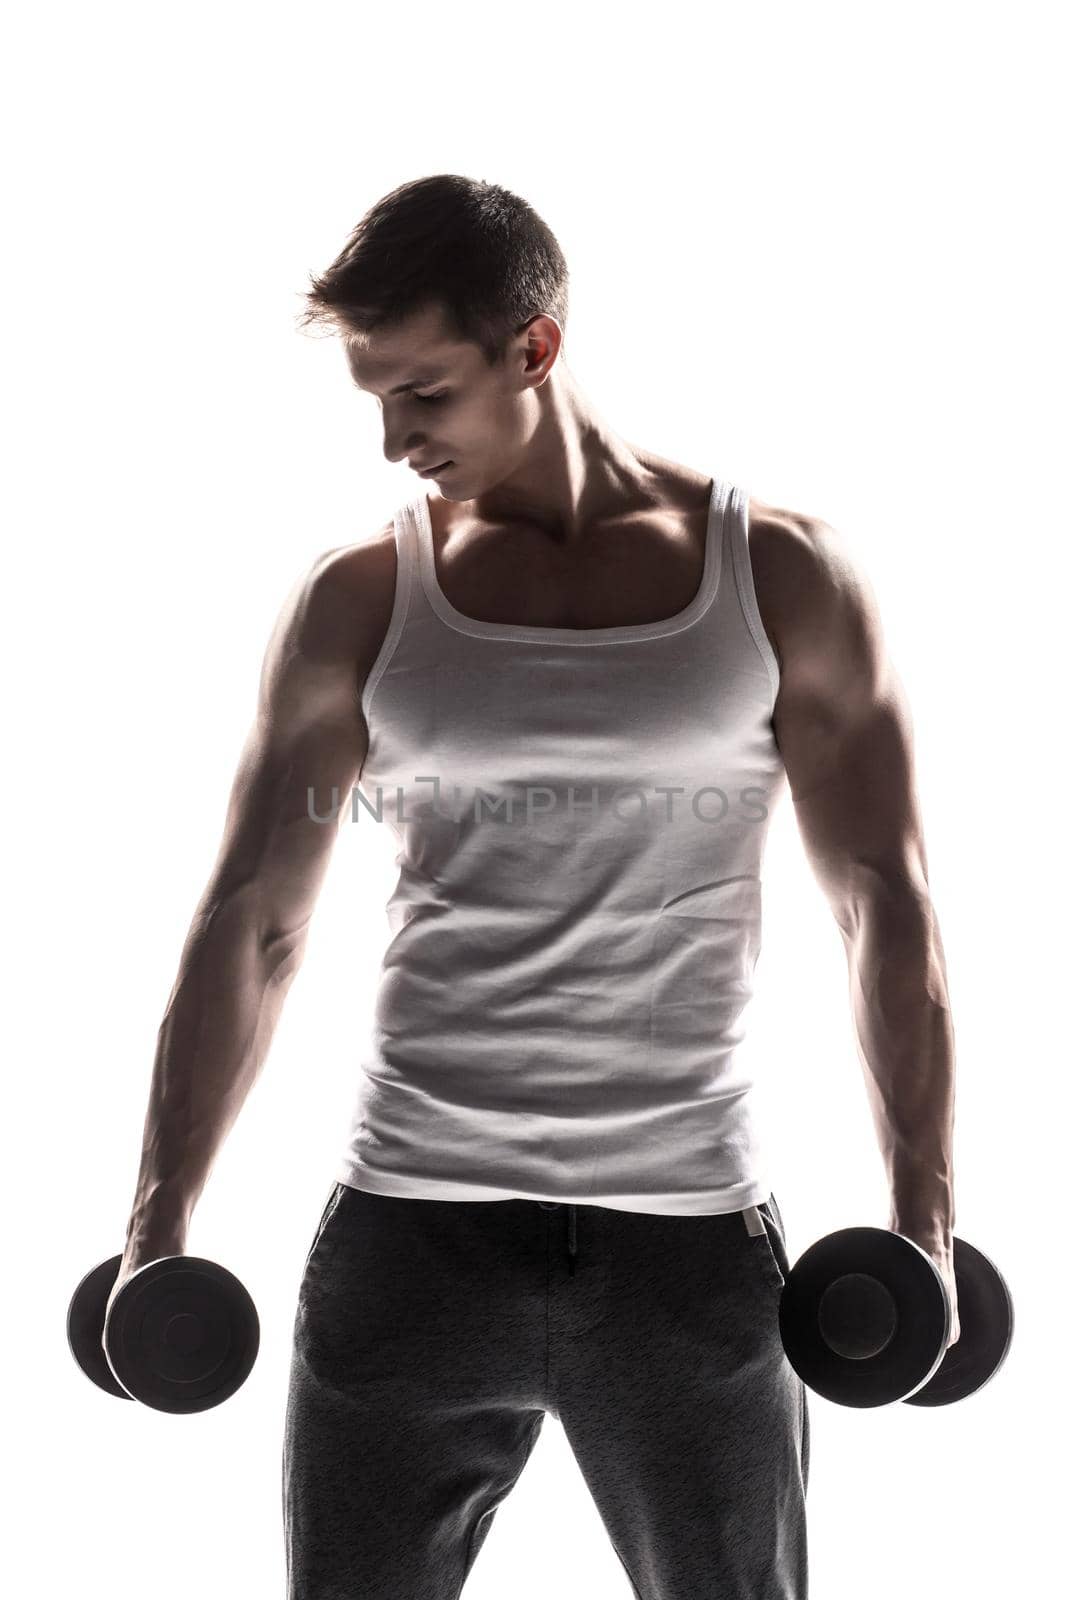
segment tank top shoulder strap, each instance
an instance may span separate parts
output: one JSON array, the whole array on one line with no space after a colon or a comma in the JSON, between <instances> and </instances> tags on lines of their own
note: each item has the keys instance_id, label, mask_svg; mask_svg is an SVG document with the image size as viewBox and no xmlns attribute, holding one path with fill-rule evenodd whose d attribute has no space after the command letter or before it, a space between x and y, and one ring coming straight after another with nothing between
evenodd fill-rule
<instances>
[{"instance_id":1,"label":"tank top shoulder strap","mask_svg":"<svg viewBox=\"0 0 1067 1600\"><path fill-rule=\"evenodd\" d=\"M730 639L738 650L752 654L763 664L769 678L772 704L780 687L778 663L761 618L757 603L749 540L749 494L743 487L723 483L723 514L720 520L722 542L719 581L706 623L715 630L718 637ZM713 531L717 519L713 518L709 534Z\"/></svg>"},{"instance_id":2,"label":"tank top shoulder strap","mask_svg":"<svg viewBox=\"0 0 1067 1600\"><path fill-rule=\"evenodd\" d=\"M399 507L394 514L394 526L397 549L397 581L398 597L402 592L404 597L403 614L405 618L431 611L420 576L420 559L416 503L412 500Z\"/></svg>"},{"instance_id":3,"label":"tank top shoulder strap","mask_svg":"<svg viewBox=\"0 0 1067 1600\"><path fill-rule=\"evenodd\" d=\"M420 602L425 603L418 580L417 545L413 506L409 503L393 513L392 524L397 564L396 579L389 623L376 658L367 677L360 697L364 715L368 715L375 692L390 663L410 619L419 613Z\"/></svg>"}]
</instances>

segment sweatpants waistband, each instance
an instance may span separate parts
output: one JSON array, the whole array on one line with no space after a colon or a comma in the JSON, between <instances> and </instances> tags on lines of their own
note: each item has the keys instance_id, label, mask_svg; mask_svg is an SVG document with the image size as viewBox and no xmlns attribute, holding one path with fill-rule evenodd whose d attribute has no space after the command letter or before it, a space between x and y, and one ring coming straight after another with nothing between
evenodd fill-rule
<instances>
[{"instance_id":1,"label":"sweatpants waistband","mask_svg":"<svg viewBox=\"0 0 1067 1600\"><path fill-rule=\"evenodd\" d=\"M578 1205L569 1203L566 1207L568 1224L567 1235L568 1269L571 1276L575 1273L578 1253L577 1215ZM743 1209L742 1213L748 1233L753 1236L766 1232L766 1226L758 1207L754 1205ZM546 1212L560 1208L561 1202L544 1202L539 1200L535 1203Z\"/></svg>"}]
</instances>

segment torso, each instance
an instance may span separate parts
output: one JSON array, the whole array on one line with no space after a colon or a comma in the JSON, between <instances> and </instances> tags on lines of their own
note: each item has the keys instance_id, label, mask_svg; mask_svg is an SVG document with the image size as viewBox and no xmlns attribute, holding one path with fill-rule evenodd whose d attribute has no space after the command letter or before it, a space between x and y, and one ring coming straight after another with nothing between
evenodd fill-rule
<instances>
[{"instance_id":1,"label":"torso","mask_svg":"<svg viewBox=\"0 0 1067 1600\"><path fill-rule=\"evenodd\" d=\"M454 608L467 617L489 622L540 627L597 628L649 623L677 615L695 596L701 582L711 480L687 467L663 461L662 489L652 507L638 509L589 538L578 553L552 543L540 530L518 526L497 530L471 520L466 506L431 496L429 502L438 585ZM346 553L353 564L353 590L360 595L356 669L360 691L380 651L391 619L396 581L396 544L392 520ZM784 596L777 592L774 577L775 530L794 515L749 498L749 530L753 575L761 618L781 667L778 633Z\"/></svg>"}]
</instances>

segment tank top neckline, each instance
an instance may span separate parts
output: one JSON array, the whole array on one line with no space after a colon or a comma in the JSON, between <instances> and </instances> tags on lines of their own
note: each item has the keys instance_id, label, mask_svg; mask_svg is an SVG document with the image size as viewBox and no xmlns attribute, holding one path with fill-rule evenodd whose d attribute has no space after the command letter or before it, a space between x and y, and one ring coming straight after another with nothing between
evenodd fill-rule
<instances>
[{"instance_id":1,"label":"tank top neckline","mask_svg":"<svg viewBox=\"0 0 1067 1600\"><path fill-rule=\"evenodd\" d=\"M480 637L535 642L590 645L658 638L675 634L698 620L710 606L717 590L722 561L725 509L729 488L720 477L712 479L705 530L704 560L700 585L693 599L677 614L650 623L584 628L498 623L468 617L453 606L438 583L428 492L418 496L408 509L413 515L422 591L439 619L452 630Z\"/></svg>"}]
</instances>

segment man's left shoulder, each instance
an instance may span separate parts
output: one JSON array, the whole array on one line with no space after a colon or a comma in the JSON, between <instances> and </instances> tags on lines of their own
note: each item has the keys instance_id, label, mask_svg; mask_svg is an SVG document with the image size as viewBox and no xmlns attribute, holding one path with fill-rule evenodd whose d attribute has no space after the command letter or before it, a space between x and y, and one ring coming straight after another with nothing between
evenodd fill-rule
<instances>
[{"instance_id":1,"label":"man's left shoulder","mask_svg":"<svg viewBox=\"0 0 1067 1600\"><path fill-rule=\"evenodd\" d=\"M780 665L789 642L822 625L845 608L860 610L871 599L869 587L843 537L835 527L816 515L748 498L749 550L758 609Z\"/></svg>"}]
</instances>

